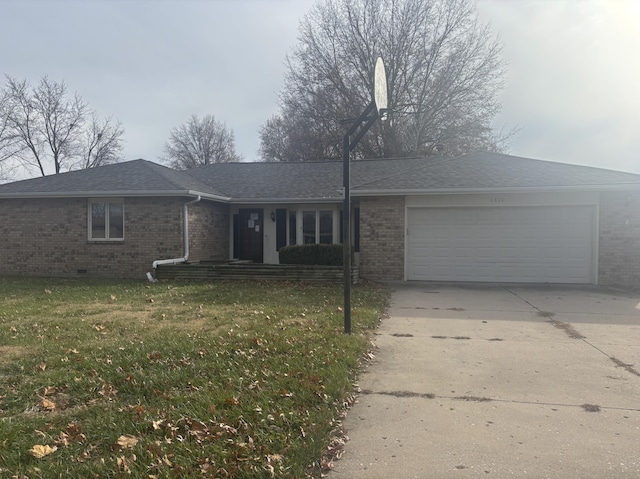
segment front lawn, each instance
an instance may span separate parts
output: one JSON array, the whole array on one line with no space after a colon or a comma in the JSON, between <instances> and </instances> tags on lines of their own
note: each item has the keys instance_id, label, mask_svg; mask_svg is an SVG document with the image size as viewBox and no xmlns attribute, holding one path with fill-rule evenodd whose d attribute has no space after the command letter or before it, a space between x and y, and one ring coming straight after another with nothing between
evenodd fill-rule
<instances>
[{"instance_id":1,"label":"front lawn","mask_svg":"<svg viewBox=\"0 0 640 479\"><path fill-rule=\"evenodd\" d=\"M268 282L162 283L0 278L0 477L37 478L193 478L299 478L319 475L323 454L338 428L341 414L350 399L354 377L369 345L367 333L377 326L389 295L385 289L368 284L353 287L353 335L343 335L342 288L338 285Z\"/></svg>"}]
</instances>

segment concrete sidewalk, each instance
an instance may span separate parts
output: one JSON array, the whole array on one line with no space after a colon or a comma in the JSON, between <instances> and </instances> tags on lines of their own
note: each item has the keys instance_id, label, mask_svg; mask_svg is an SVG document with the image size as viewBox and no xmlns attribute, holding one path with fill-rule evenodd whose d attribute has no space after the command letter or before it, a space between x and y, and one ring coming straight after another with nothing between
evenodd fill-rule
<instances>
[{"instance_id":1,"label":"concrete sidewalk","mask_svg":"<svg viewBox=\"0 0 640 479\"><path fill-rule=\"evenodd\" d=\"M448 478L615 478L640 477L640 296L589 286L551 286L412 283L395 285L389 319L384 320L376 336L376 359L358 382L362 392L344 422L350 440L329 479Z\"/></svg>"}]
</instances>

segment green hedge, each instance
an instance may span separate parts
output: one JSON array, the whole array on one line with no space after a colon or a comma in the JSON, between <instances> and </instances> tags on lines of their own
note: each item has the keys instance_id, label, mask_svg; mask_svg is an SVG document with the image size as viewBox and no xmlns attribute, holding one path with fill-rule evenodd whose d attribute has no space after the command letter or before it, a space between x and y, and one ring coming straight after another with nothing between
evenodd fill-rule
<instances>
[{"instance_id":1,"label":"green hedge","mask_svg":"<svg viewBox=\"0 0 640 479\"><path fill-rule=\"evenodd\" d=\"M282 247L279 252L279 260L280 264L317 265L343 266L343 247L339 244L309 244L307 245L298 245Z\"/></svg>"}]
</instances>

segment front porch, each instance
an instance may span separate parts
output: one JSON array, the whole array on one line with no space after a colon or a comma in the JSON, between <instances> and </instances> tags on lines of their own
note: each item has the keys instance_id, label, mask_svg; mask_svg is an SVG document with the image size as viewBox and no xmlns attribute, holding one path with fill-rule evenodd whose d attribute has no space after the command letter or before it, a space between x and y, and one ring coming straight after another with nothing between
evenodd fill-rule
<instances>
[{"instance_id":1,"label":"front porch","mask_svg":"<svg viewBox=\"0 0 640 479\"><path fill-rule=\"evenodd\" d=\"M304 265L280 265L245 262L220 263L201 261L203 262L162 265L157 266L156 277L160 280L183 279L218 280L269 280L304 281L342 282L344 277L343 266ZM359 266L352 266L352 283L359 283Z\"/></svg>"}]
</instances>

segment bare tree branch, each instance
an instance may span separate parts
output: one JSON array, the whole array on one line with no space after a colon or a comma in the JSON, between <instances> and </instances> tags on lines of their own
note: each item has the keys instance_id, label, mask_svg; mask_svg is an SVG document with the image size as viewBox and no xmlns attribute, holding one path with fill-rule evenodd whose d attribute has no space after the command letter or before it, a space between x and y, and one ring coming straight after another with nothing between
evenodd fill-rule
<instances>
[{"instance_id":1,"label":"bare tree branch","mask_svg":"<svg viewBox=\"0 0 640 479\"><path fill-rule=\"evenodd\" d=\"M381 157L416 156L430 154L436 146L444 144L449 154L458 154L473 149L498 149L499 145L489 125L500 109L497 96L503 85L504 75L499 42L492 37L488 28L478 22L474 2L467 0L319 0L301 23L298 45L286 59L287 71L280 97L280 114L267 122L262 128L260 153L266 161L300 161L341 158L341 141L346 128L341 120L357 117L372 99L374 66L378 55L384 59L387 72L388 94L391 122L376 124L361 142L356 153L360 157Z\"/></svg>"},{"instance_id":2,"label":"bare tree branch","mask_svg":"<svg viewBox=\"0 0 640 479\"><path fill-rule=\"evenodd\" d=\"M122 138L124 131L120 122L109 117L99 121L94 111L91 116L91 119L85 130L83 141L81 148L82 154L79 167L81 169L86 169L117 162L121 158L122 150Z\"/></svg>"},{"instance_id":3,"label":"bare tree branch","mask_svg":"<svg viewBox=\"0 0 640 479\"><path fill-rule=\"evenodd\" d=\"M20 80L7 76L5 87L0 91L3 101L0 111L0 163L10 162L17 163L29 171L36 171L44 177L51 168L55 173L80 168L87 168L117 161L121 152L121 143L124 132L121 125L109 118L100 122L92 113L91 120L87 123L88 107L77 93L70 97L65 83L53 81L44 76L36 87L32 87L26 80Z\"/></svg>"},{"instance_id":4,"label":"bare tree branch","mask_svg":"<svg viewBox=\"0 0 640 479\"><path fill-rule=\"evenodd\" d=\"M163 159L176 169L187 169L212 163L217 163L241 161L241 157L235 152L235 141L233 132L223 123L216 121L213 115L207 115L201 119L193 114L186 123L174 128L171 132L169 139L165 144Z\"/></svg>"}]
</instances>

